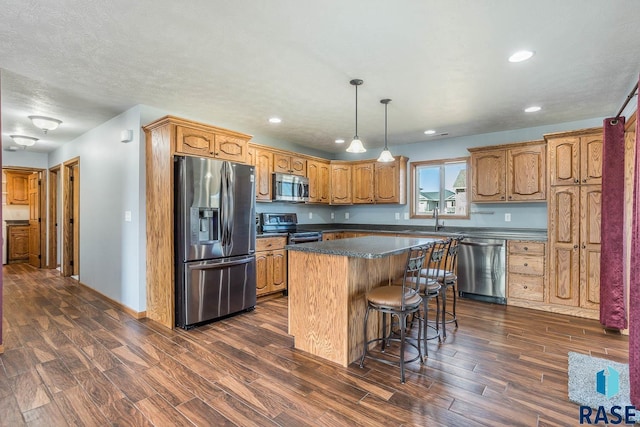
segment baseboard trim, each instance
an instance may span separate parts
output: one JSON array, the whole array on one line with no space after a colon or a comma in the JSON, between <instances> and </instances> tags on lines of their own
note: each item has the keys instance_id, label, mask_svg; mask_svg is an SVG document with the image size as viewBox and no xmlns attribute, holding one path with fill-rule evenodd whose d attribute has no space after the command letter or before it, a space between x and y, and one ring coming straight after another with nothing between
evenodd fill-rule
<instances>
[{"instance_id":1,"label":"baseboard trim","mask_svg":"<svg viewBox=\"0 0 640 427\"><path fill-rule=\"evenodd\" d=\"M146 311L138 312L123 304L111 298L92 288L85 284L80 281L77 281L78 284L89 291L106 300L112 304L116 306L121 310L138 320L146 318Z\"/></svg>"},{"instance_id":2,"label":"baseboard trim","mask_svg":"<svg viewBox=\"0 0 640 427\"><path fill-rule=\"evenodd\" d=\"M599 310L586 309L575 307L557 305L517 299L511 298L507 298L507 305L544 311L567 315L571 316L599 320Z\"/></svg>"}]
</instances>

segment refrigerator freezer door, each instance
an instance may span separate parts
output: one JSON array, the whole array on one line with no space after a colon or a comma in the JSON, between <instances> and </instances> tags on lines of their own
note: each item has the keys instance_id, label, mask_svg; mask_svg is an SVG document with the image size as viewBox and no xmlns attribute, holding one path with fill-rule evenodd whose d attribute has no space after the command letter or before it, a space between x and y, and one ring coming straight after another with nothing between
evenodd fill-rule
<instances>
[{"instance_id":1,"label":"refrigerator freezer door","mask_svg":"<svg viewBox=\"0 0 640 427\"><path fill-rule=\"evenodd\" d=\"M177 326L186 328L199 323L222 317L255 307L256 301L256 288L255 255L246 256L209 261L187 263L183 265L181 289L177 291Z\"/></svg>"},{"instance_id":2,"label":"refrigerator freezer door","mask_svg":"<svg viewBox=\"0 0 640 427\"><path fill-rule=\"evenodd\" d=\"M212 159L192 157L176 157L175 180L176 194L175 198L176 256L176 262L185 262L251 254L255 252L255 195L254 168L250 166Z\"/></svg>"}]
</instances>

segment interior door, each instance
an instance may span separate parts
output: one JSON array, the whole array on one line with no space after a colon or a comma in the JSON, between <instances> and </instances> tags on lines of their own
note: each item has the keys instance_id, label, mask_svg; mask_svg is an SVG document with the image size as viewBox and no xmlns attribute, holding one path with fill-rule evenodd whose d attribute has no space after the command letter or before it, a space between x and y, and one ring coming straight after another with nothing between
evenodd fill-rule
<instances>
[{"instance_id":1,"label":"interior door","mask_svg":"<svg viewBox=\"0 0 640 427\"><path fill-rule=\"evenodd\" d=\"M72 276L79 276L79 227L80 213L79 209L80 205L79 201L80 191L79 164L75 163L72 168L72 205L73 214L72 218L73 222L73 261Z\"/></svg>"},{"instance_id":2,"label":"interior door","mask_svg":"<svg viewBox=\"0 0 640 427\"><path fill-rule=\"evenodd\" d=\"M41 268L41 236L40 197L40 180L38 172L33 172L28 178L29 221L29 264L37 268Z\"/></svg>"}]
</instances>

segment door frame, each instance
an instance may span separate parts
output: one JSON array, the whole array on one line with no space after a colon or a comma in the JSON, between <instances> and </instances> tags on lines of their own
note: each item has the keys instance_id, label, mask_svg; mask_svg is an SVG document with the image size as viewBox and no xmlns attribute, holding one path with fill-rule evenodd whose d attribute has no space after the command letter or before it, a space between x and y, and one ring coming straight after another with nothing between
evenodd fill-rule
<instances>
[{"instance_id":1,"label":"door frame","mask_svg":"<svg viewBox=\"0 0 640 427\"><path fill-rule=\"evenodd\" d=\"M80 218L73 218L74 208L77 208L79 213L79 193L74 198L74 180L77 180L78 189L79 189L80 171L80 158L76 157L63 162L63 194L62 201L63 205L62 214L62 241L63 239L62 252L61 273L63 277L69 277L74 275L74 266L79 269L79 248L74 248L74 235L73 230L75 225L78 231L77 243L79 247L79 224ZM71 170L77 166L78 174L71 179ZM74 252L77 252L78 256L74 259ZM70 226L72 217L74 226ZM73 259L74 265L71 264Z\"/></svg>"},{"instance_id":2,"label":"door frame","mask_svg":"<svg viewBox=\"0 0 640 427\"><path fill-rule=\"evenodd\" d=\"M58 232L57 214L58 198L59 194L58 187L60 181L61 165L57 165L48 170L48 215L47 219L48 223L48 257L47 268L54 269L58 267L57 261L58 253Z\"/></svg>"}]
</instances>

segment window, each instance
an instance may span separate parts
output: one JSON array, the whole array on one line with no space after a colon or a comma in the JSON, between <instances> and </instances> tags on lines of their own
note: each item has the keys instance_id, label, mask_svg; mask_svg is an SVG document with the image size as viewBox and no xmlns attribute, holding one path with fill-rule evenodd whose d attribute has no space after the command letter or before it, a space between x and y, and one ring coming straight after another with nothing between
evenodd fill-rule
<instances>
[{"instance_id":1,"label":"window","mask_svg":"<svg viewBox=\"0 0 640 427\"><path fill-rule=\"evenodd\" d=\"M469 211L467 199L468 178L467 180L468 158L455 158L411 163L411 218L431 218L436 208L440 217L459 218L469 218Z\"/></svg>"}]
</instances>

